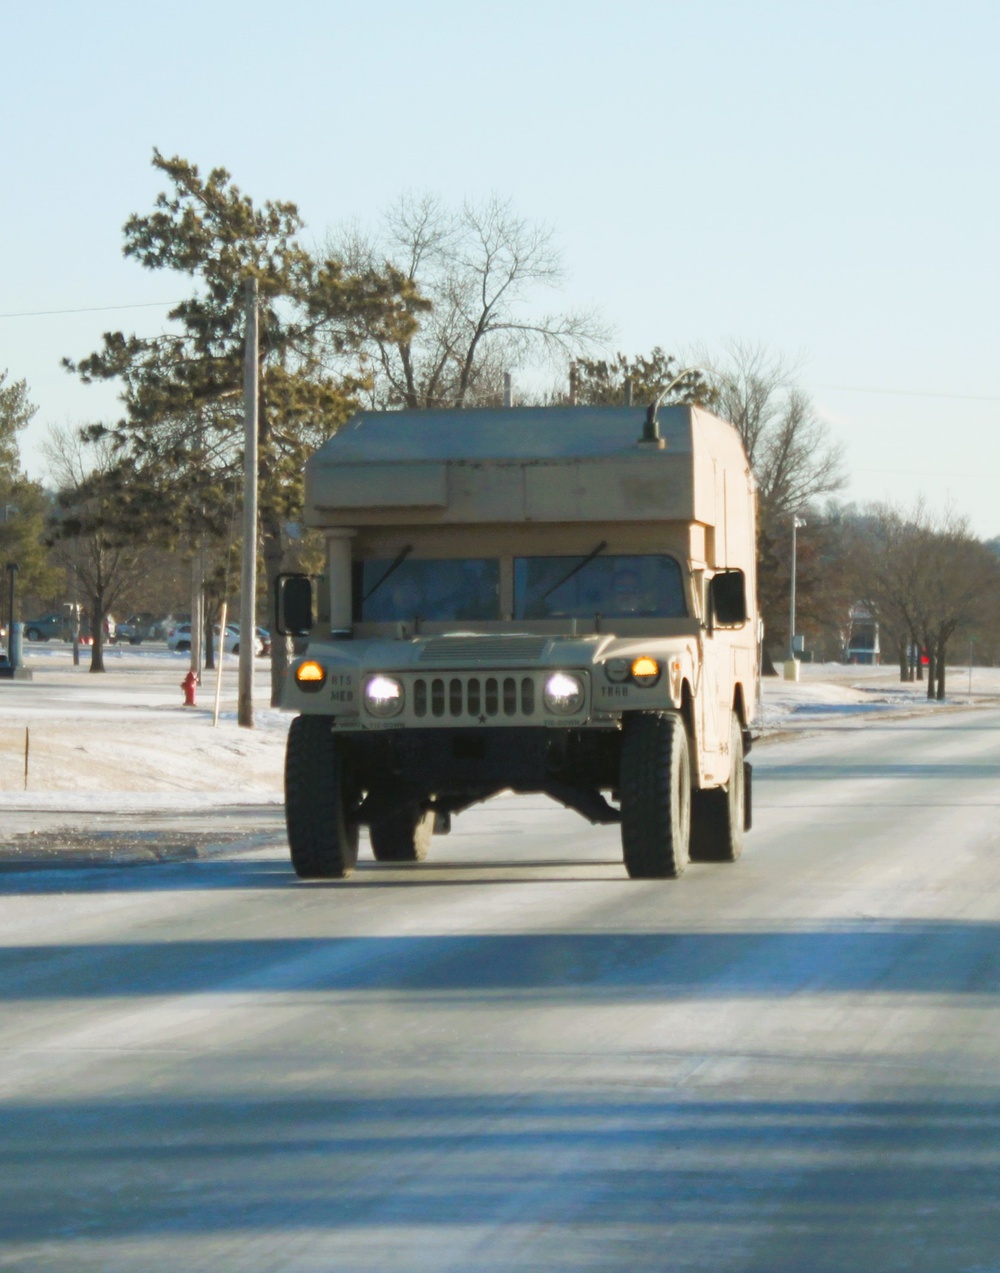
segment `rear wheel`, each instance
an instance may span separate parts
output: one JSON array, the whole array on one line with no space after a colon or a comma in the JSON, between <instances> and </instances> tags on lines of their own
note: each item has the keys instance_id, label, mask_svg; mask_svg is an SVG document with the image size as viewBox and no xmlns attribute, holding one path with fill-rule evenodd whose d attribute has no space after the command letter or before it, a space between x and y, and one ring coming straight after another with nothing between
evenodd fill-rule
<instances>
[{"instance_id":1,"label":"rear wheel","mask_svg":"<svg viewBox=\"0 0 1000 1273\"><path fill-rule=\"evenodd\" d=\"M418 862L424 860L428 851L435 823L434 810L422 810L417 807L402 810L385 818L373 821L369 829L370 839L374 857L380 862Z\"/></svg>"},{"instance_id":2,"label":"rear wheel","mask_svg":"<svg viewBox=\"0 0 1000 1273\"><path fill-rule=\"evenodd\" d=\"M288 736L285 770L285 794L286 824L292 864L298 876L305 879L344 878L353 872L357 861L359 830L355 807L357 794L350 780L346 740L333 737L331 718L322 716L299 716L292 723Z\"/></svg>"},{"instance_id":3,"label":"rear wheel","mask_svg":"<svg viewBox=\"0 0 1000 1273\"><path fill-rule=\"evenodd\" d=\"M731 777L726 787L693 792L691 842L691 860L702 862L735 862L740 856L743 848L746 819L746 791L743 738L740 722L734 712L732 717L730 739Z\"/></svg>"},{"instance_id":4,"label":"rear wheel","mask_svg":"<svg viewBox=\"0 0 1000 1273\"><path fill-rule=\"evenodd\" d=\"M42 639L42 635L39 629L32 627L26 629L24 634L27 640L32 641L38 641Z\"/></svg>"},{"instance_id":5,"label":"rear wheel","mask_svg":"<svg viewBox=\"0 0 1000 1273\"><path fill-rule=\"evenodd\" d=\"M625 867L631 878L676 878L688 863L691 810L690 766L687 736L682 718L674 712L642 712L626 714L623 726L620 782L621 808L621 834Z\"/></svg>"}]
</instances>

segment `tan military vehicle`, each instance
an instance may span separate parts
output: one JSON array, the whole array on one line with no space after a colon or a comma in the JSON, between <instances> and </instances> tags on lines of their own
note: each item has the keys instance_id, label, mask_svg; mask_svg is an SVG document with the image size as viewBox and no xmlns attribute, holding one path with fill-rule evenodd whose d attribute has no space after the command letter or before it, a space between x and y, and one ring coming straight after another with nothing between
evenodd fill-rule
<instances>
[{"instance_id":1,"label":"tan military vehicle","mask_svg":"<svg viewBox=\"0 0 1000 1273\"><path fill-rule=\"evenodd\" d=\"M306 471L306 521L327 537L327 570L324 578L283 577L278 628L299 638L283 691L283 706L298 713L289 733L286 767L287 827L293 867L302 878L345 876L357 862L359 826L366 825L377 861L419 861L455 814L503 790L542 792L595 823L620 823L625 869L635 878L677 877L689 861L734 861L750 821L750 767L745 763L758 686L754 482L739 438L732 426L697 408L586 407L362 413L355 416L311 458Z\"/></svg>"}]
</instances>

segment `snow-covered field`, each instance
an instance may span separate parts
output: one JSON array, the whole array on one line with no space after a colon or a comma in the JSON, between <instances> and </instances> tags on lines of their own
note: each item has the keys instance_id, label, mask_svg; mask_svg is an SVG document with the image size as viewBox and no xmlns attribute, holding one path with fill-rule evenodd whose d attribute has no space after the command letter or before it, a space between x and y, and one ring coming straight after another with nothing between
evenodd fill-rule
<instances>
[{"instance_id":1,"label":"snow-covered field","mask_svg":"<svg viewBox=\"0 0 1000 1273\"><path fill-rule=\"evenodd\" d=\"M105 653L105 674L89 673L89 651L82 651L80 667L73 667L70 647L50 644L25 647L25 663L32 681L0 681L0 808L33 806L88 809L93 800L120 808L194 808L229 803L279 803L281 799L283 750L290 716L269 707L269 667L262 658L255 665L255 728L246 730L236 723L238 658L224 655L219 723L213 727L215 673L205 673L195 707L184 707L180 683L189 666L189 655L169 653L164 647L113 647Z\"/></svg>"},{"instance_id":2,"label":"snow-covered field","mask_svg":"<svg viewBox=\"0 0 1000 1273\"><path fill-rule=\"evenodd\" d=\"M927 702L926 682L901 684L896 666L854 666L829 664L800 664L801 679L796 683L773 677L761 680L762 720L765 733L835 726L849 718L915 712L936 712L974 706L995 706L1000 699L1000 669L981 667L966 667L948 667L946 677L947 698L942 702Z\"/></svg>"},{"instance_id":3,"label":"snow-covered field","mask_svg":"<svg viewBox=\"0 0 1000 1273\"><path fill-rule=\"evenodd\" d=\"M27 646L26 665L34 674L31 682L0 681L0 808L58 807L86 811L96 799L105 808L201 808L228 803L281 803L283 751L290 715L269 708L269 674L266 660L256 662L255 729L242 729L236 723L237 658L224 657L220 723L213 727L214 673L207 674L195 708L184 708L180 682L188 667L188 655L168 653L163 647L113 647L106 652L106 674L90 674L87 652L74 668L69 647L53 644ZM765 678L762 693L764 739L793 730L830 729L851 720L889 713L938 711L997 702L1000 697L1000 669L973 668L970 695L968 669L949 670L949 697L945 704L927 704L924 685L900 685L895 669L804 664L799 683Z\"/></svg>"}]
</instances>

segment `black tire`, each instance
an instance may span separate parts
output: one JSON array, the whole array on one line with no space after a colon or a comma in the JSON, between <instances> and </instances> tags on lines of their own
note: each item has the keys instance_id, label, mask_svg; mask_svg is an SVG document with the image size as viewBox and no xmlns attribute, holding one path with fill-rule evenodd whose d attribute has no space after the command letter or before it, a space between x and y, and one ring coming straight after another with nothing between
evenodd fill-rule
<instances>
[{"instance_id":1,"label":"black tire","mask_svg":"<svg viewBox=\"0 0 1000 1273\"><path fill-rule=\"evenodd\" d=\"M743 735L739 719L733 713L730 734L731 777L726 787L693 792L690 860L701 862L735 862L742 853L746 820L746 792Z\"/></svg>"},{"instance_id":2,"label":"black tire","mask_svg":"<svg viewBox=\"0 0 1000 1273\"><path fill-rule=\"evenodd\" d=\"M691 800L689 751L686 731L680 715L668 712L627 713L624 718L620 773L621 835L625 868L632 879L675 878L682 873L689 859Z\"/></svg>"},{"instance_id":3,"label":"black tire","mask_svg":"<svg viewBox=\"0 0 1000 1273\"><path fill-rule=\"evenodd\" d=\"M189 652L191 647L189 641L179 641L175 648L176 652L185 653Z\"/></svg>"},{"instance_id":4,"label":"black tire","mask_svg":"<svg viewBox=\"0 0 1000 1273\"><path fill-rule=\"evenodd\" d=\"M320 716L299 716L292 723L288 735L285 770L285 794L286 826L292 864L298 876L304 879L334 879L348 877L355 868L358 850L359 824L353 816L356 794L349 779L345 740L333 737L331 718Z\"/></svg>"},{"instance_id":5,"label":"black tire","mask_svg":"<svg viewBox=\"0 0 1000 1273\"><path fill-rule=\"evenodd\" d=\"M426 858L435 824L435 813L431 810L424 810L414 807L372 822L369 831L373 856L380 862L419 862Z\"/></svg>"},{"instance_id":6,"label":"black tire","mask_svg":"<svg viewBox=\"0 0 1000 1273\"><path fill-rule=\"evenodd\" d=\"M24 634L26 639L30 641L39 641L43 639L41 632L36 628L30 627L26 629Z\"/></svg>"}]
</instances>

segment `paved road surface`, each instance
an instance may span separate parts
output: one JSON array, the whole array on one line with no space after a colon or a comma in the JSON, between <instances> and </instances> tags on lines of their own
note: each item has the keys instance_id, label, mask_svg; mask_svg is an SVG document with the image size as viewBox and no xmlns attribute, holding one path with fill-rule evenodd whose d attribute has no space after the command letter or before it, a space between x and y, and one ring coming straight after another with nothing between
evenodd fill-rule
<instances>
[{"instance_id":1,"label":"paved road surface","mask_svg":"<svg viewBox=\"0 0 1000 1273\"><path fill-rule=\"evenodd\" d=\"M540 800L504 800L460 820L421 867L384 868L367 859L350 883L306 886L293 881L279 836L189 862L3 875L0 962L0 1270L507 1270L976 1271L1000 1269L1000 713L974 712L856 726L755 751L757 827L738 866L694 867L676 884L625 880L613 829L594 828Z\"/></svg>"}]
</instances>

